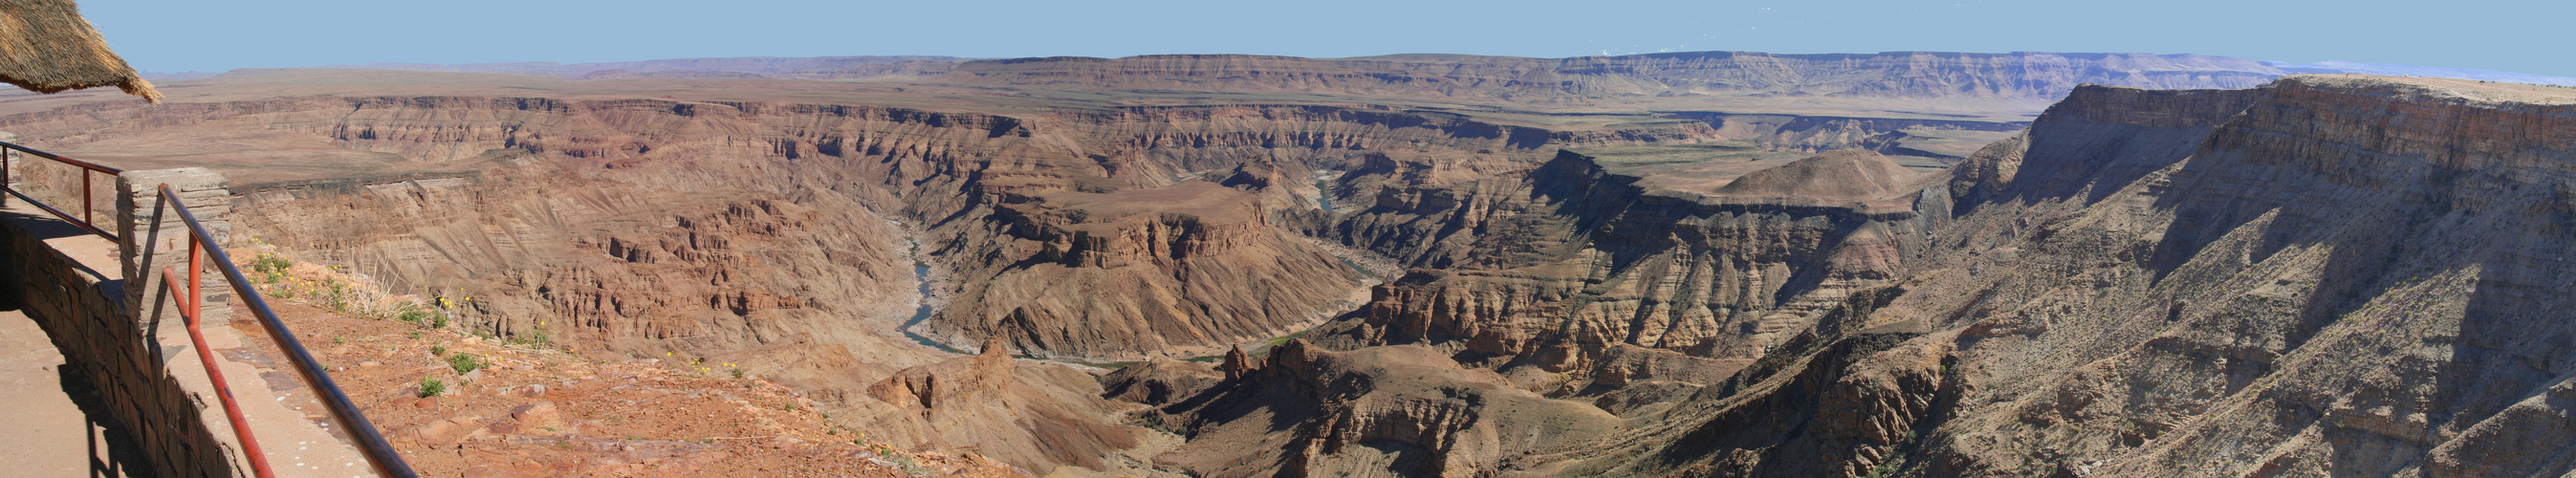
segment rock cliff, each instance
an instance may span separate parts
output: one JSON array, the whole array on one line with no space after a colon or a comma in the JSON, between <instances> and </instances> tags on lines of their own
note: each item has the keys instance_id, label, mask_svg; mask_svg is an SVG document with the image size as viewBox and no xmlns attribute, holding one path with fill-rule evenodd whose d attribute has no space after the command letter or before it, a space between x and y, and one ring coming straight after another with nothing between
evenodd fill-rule
<instances>
[{"instance_id":1,"label":"rock cliff","mask_svg":"<svg viewBox=\"0 0 2576 478\"><path fill-rule=\"evenodd\" d=\"M2018 136L1992 145L1943 174L1863 184L1840 209L1752 202L1718 193L1737 184L1794 190L1818 173L1874 164L1858 153L1805 159L1717 180L1648 169L1673 155L1568 151L1486 204L1627 204L1627 208L1492 208L1491 217L1600 229L1486 227L1535 246L1512 251L1472 238L1456 246L1464 266L1419 271L1379 289L1369 315L1310 334L1341 357L1399 353L1436 354L1408 362L1463 365L1406 371L1312 365L1312 346L1288 345L1265 360L1229 357L1230 379L1163 410L1192 410L1236 393L1306 393L1262 381L1285 371L1342 370L1338 380L1480 379L1630 418L1579 443L1506 446L1506 459L1463 470L1431 446L1405 460L1346 449L1321 454L1226 428L1312 414L1372 413L1366 398L1316 398L1200 425L1191 445L1225 443L1262 452L1219 460L1204 447L1173 451L1170 463L1205 471L1280 462L1322 470L1432 474L1821 476L2324 474L2418 475L2561 474L2576 466L2564 437L2569 359L2555 341L2572 332L2549 312L2576 304L2549 292L2576 287L2549 250L2576 238L2576 188L2563 175L2576 122L2576 94L2560 89L2418 79L2294 76L2255 90L2182 92L2085 86ZM1714 270L1707 281L1635 266L1695 246L1760 257L1767 250L1860 260L1786 264L1823 277L1734 304L1768 307L1771 325L1691 328L1641 312L1677 310L1762 270ZM1676 234L1674 204L1744 216L1806 214L1868 218L1826 230L1852 235L1821 243L1725 242L1721 233ZM1328 444L1340 429L1322 426L1295 436ZM1656 279L1630 289L1612 288L1629 275ZM1504 408L1488 405L1443 413L1461 417ZM1752 236L1832 238L1830 234L1778 232ZM1662 234L1616 234L1646 223ZM1428 216L1460 217L1457 203ZM1548 247L1590 251L1551 256Z\"/></svg>"},{"instance_id":2,"label":"rock cliff","mask_svg":"<svg viewBox=\"0 0 2576 478\"><path fill-rule=\"evenodd\" d=\"M1217 387L1160 410L1188 426L1191 442L1157 457L1157 462L1204 476L1476 476L1490 474L1517 452L1581 442L1619 428L1616 417L1584 405L1550 400L1516 388L1498 375L1465 369L1433 349L1419 346L1382 347L1336 353L1291 340L1254 365L1228 361L1245 372Z\"/></svg>"},{"instance_id":3,"label":"rock cliff","mask_svg":"<svg viewBox=\"0 0 2576 478\"><path fill-rule=\"evenodd\" d=\"M2576 97L2563 90L2440 80L2295 76L2254 91L2156 92L2108 88L2080 89L2020 137L1991 147L1957 169L1953 219L1927 231L1930 239L1880 305L1846 309L1862 328L1930 330L1919 337L1813 332L1836 343L1895 341L1874 353L1779 351L1773 357L1843 358L1851 366L1814 376L1837 384L1824 389L1772 388L1711 387L1666 412L1667 424L1568 458L1562 473L2149 475L2350 473L2373 475L2560 474L2574 467L2562 442L2563 347L2543 344L2570 331L2552 314L2567 298L2525 291L2567 290L2565 264L2540 251L2569 240L2569 185L2562 176ZM1861 426L1810 428L1802 439L1734 425L1733 413L1758 413L1780 400L1851 404L1818 419Z\"/></svg>"},{"instance_id":4,"label":"rock cliff","mask_svg":"<svg viewBox=\"0 0 2576 478\"><path fill-rule=\"evenodd\" d=\"M1007 343L997 338L985 342L980 354L902 370L866 388L868 396L877 399L859 407L865 415L852 427L876 432L895 441L942 448L972 447L983 455L1030 470L1052 470L1063 464L1097 470L1116 469L1105 459L1117 450L1137 446L1141 431L1114 420L1120 407L1101 399L1101 389L1090 375L1061 366L1029 363L1012 358Z\"/></svg>"},{"instance_id":5,"label":"rock cliff","mask_svg":"<svg viewBox=\"0 0 2576 478\"><path fill-rule=\"evenodd\" d=\"M1609 357L1615 353L1634 361L1695 363L1694 369L1731 370L1813 325L1813 314L1854 290L1888 280L1901 271L1906 238L1925 224L1917 203L1940 205L1947 195L1926 199L1915 193L1940 178L1910 171L1869 152L1841 152L1795 160L1729 158L1719 148L1663 147L1564 151L1519 183L1479 182L1486 203L1424 214L1410 208L1374 208L1350 220L1362 224L1399 217L1446 218L1449 225L1418 218L1407 228L1383 228L1398 235L1427 230L1450 234L1442 256L1415 255L1417 264L1431 267L1377 288L1365 318L1328 328L1352 345L1453 342L1507 369L1529 368L1513 374L1525 387L1556 394L1597 393L1595 375L1616 383L1655 378ZM1695 374L1698 385L1727 372ZM1616 350L1621 343L1643 349Z\"/></svg>"},{"instance_id":6,"label":"rock cliff","mask_svg":"<svg viewBox=\"0 0 2576 478\"><path fill-rule=\"evenodd\" d=\"M1044 350L1047 356L1103 361L1131 358L1144 351L1184 357L1211 354L1227 345L1287 335L1347 310L1346 300L1359 285L1359 272L1322 250L1271 224L1255 195L1206 181L1192 181L1168 187L1107 192L1057 191L1005 198L985 227L996 229L994 248L965 254L990 260L1003 272L993 280L968 285L942 314L950 320L928 324L925 334L937 337L998 337Z\"/></svg>"}]
</instances>

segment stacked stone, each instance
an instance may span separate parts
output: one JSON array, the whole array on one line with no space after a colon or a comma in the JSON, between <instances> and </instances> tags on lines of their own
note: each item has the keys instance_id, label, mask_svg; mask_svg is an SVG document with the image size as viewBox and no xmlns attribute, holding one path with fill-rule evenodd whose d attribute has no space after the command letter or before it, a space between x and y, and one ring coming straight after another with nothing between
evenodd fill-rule
<instances>
[{"instance_id":1,"label":"stacked stone","mask_svg":"<svg viewBox=\"0 0 2576 478\"><path fill-rule=\"evenodd\" d=\"M173 366L180 354L193 354L182 322L171 312L156 316L137 307L137 292L152 284L94 273L36 234L9 223L0 224L0 244L8 255L0 258L0 285L28 317L39 322L73 369L90 380L99 392L99 407L131 433L157 476L234 476L242 467L238 445L216 433L224 420L201 374L194 380L183 379L176 374L201 373L194 365ZM185 184L183 195L223 195L221 177L202 171L130 171L120 181ZM136 239L120 246L127 278L136 270ZM135 216L120 212L120 230L130 238L137 229ZM200 217L219 224L228 209L200 207ZM209 310L226 310L215 302L229 292L209 293ZM150 204L150 196L141 201L121 196L120 204ZM164 263L173 263L180 254L162 254ZM229 202L220 198L199 201L218 206ZM56 240L97 240L86 235ZM165 230L164 237L181 237ZM176 245L184 253L184 240ZM149 219L148 209L139 217Z\"/></svg>"},{"instance_id":2,"label":"stacked stone","mask_svg":"<svg viewBox=\"0 0 2576 478\"><path fill-rule=\"evenodd\" d=\"M164 266L184 276L187 272L189 230L177 211L161 203L159 186L167 183L213 236L214 246L230 243L231 196L223 176L203 168L181 168L163 170L129 171L119 175L117 203L119 246L124 277L134 278L124 292L128 304L138 304L136 310L143 319L179 317L176 300L169 300L156 278ZM204 328L228 324L233 289L210 257L200 267ZM152 223L156 208L160 215L158 224ZM151 257L142 256L149 245ZM146 309L159 306L158 312Z\"/></svg>"},{"instance_id":3,"label":"stacked stone","mask_svg":"<svg viewBox=\"0 0 2576 478\"><path fill-rule=\"evenodd\" d=\"M26 157L14 150L0 149L0 155L6 155L5 170L0 170L0 172L5 172L5 186L12 190L19 189L23 176L20 172L20 164ZM0 132L0 142L17 142L17 136L12 132ZM0 206L5 206L15 197L7 194L0 194Z\"/></svg>"}]
</instances>

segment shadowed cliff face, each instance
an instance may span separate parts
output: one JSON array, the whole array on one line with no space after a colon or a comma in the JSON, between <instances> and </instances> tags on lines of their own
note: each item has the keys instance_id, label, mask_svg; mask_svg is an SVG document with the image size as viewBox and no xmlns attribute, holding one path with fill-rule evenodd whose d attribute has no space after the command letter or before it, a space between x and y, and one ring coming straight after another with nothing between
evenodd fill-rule
<instances>
[{"instance_id":1,"label":"shadowed cliff face","mask_svg":"<svg viewBox=\"0 0 2576 478\"><path fill-rule=\"evenodd\" d=\"M2155 92L2100 88L2079 90L2020 138L1995 145L1958 168L1956 217L1933 229L1882 300L1838 307L1870 330L1926 330L1928 335L1883 336L1823 329L1811 332L1819 344L1894 343L1877 352L1851 345L1780 349L1738 377L1671 407L1662 424L1566 457L1585 460L1556 472L1805 475L1920 474L2558 474L2570 470L2562 394L2571 358L2549 341L2571 333L2557 316L2567 298L2519 291L2567 289L2563 266L2537 250L2571 240L2569 190L2563 170L2575 96L2552 90L2426 80L2296 76L2254 92ZM1732 418L1801 401L1852 405L1816 408L1817 426L1787 434Z\"/></svg>"},{"instance_id":2,"label":"shadowed cliff face","mask_svg":"<svg viewBox=\"0 0 2576 478\"><path fill-rule=\"evenodd\" d=\"M1581 404L1550 400L1516 388L1493 373L1462 368L1436 350L1419 346L1381 347L1337 353L1290 341L1256 363L1238 356L1227 359L1231 377L1207 391L1157 411L1188 427L1193 441L1158 457L1156 461L1209 476L1475 476L1493 469L1497 463L1517 458L1515 450L1541 449L1581 442L1617 428L1616 417Z\"/></svg>"},{"instance_id":3,"label":"shadowed cliff face","mask_svg":"<svg viewBox=\"0 0 2576 478\"><path fill-rule=\"evenodd\" d=\"M1351 367L1292 343L1265 360L1229 356L1224 381L1199 389L1191 373L1162 372L1164 389L1199 391L1184 398L1155 400L1160 412L1198 417L1191 445L1165 455L1166 462L1208 474L1260 473L1240 466L1356 466L1368 473L1547 475L1827 476L2320 474L2557 475L2576 468L2569 440L2567 323L2569 276L2550 251L2576 238L2576 185L2564 176L2576 119L2576 95L2563 90L2429 80L2301 76L2256 90L2167 92L2095 87L2081 88L2020 136L1991 146L1946 173L1916 179L1905 201L1855 201L1840 209L1772 204L1719 194L1689 195L1690 178L1618 173L1659 164L1665 156L1571 150L1503 192L1474 194L1499 218L1476 232L1513 231L1531 247L1509 248L1480 236L1447 245L1459 265L1382 285L1368 315L1309 334L1344 357L1414 352L1426 372ZM1421 416L1296 383L1422 383L1421 375L1491 382L1589 405L1537 414L1495 404L1441 410L1439 420L1400 428L1466 435L1480 419L1549 424L1603 410L1629 419L1580 443L1505 447L1502 460L1480 461L1477 445L1380 436L1375 447L1329 449L1342 426ZM1784 263L1829 277L1767 296L1777 329L1725 327L1700 336L1648 312L1719 303L1728 277L1761 277L1757 271L1709 272L1710 282L1639 265L1699 248L1726 251L1721 257L1879 257L1875 260ZM1673 205L1737 217L1858 216L1822 243L1714 241L1723 234L1674 234L1700 225ZM1451 202L1436 210L1379 208L1376 215L1457 218L1480 202ZM1242 422L1288 424L1305 442L1237 431ZM1786 166L1741 175L1776 187L1808 174ZM1245 409L1243 396L1333 395ZM1756 237L1826 238L1781 221ZM1807 164L1810 173L1850 164L1847 157ZM1656 234L1620 234L1653 217ZM1468 190L1508 183L1465 181Z\"/></svg>"},{"instance_id":4,"label":"shadowed cliff face","mask_svg":"<svg viewBox=\"0 0 2576 478\"><path fill-rule=\"evenodd\" d=\"M1652 168L1663 163L1718 164L1731 161L1684 148L1677 157L1622 151L1567 150L1517 183L1477 182L1484 204L1450 204L1447 210L1404 206L1371 208L1350 219L1358 233L1450 235L1434 244L1449 248L1411 256L1429 269L1377 288L1365 319L1335 329L1354 344L1457 342L1495 365L1532 368L1514 376L1526 386L1553 393L1579 393L1591 387L1596 370L1616 382L1628 379L1620 360L1604 360L1614 344L1636 345L1706 367L1732 368L1813 325L1813 313L1859 287L1886 280L1901 270L1902 241L1927 223L1916 213L1917 193L1934 176L1906 170L1872 153L1836 153L1795 161L1744 161L1734 170L1711 170L1676 176ZM1407 217L1419 218L1398 227L1367 228ZM1402 258L1407 251L1382 251Z\"/></svg>"}]
</instances>

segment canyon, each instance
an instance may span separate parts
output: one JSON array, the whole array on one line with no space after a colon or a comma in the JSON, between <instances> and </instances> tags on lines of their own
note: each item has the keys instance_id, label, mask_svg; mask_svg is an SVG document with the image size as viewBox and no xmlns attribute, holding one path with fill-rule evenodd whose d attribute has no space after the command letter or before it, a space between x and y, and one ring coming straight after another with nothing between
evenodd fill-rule
<instances>
[{"instance_id":1,"label":"canyon","mask_svg":"<svg viewBox=\"0 0 2576 478\"><path fill-rule=\"evenodd\" d=\"M1428 55L1327 59L1225 55L1010 59L749 59L471 68L254 70L163 83L166 103L140 106L92 93L0 96L0 127L43 149L122 167L207 166L231 177L236 234L455 308L458 333L550 345L595 360L695 360L731 364L787 389L836 427L912 449L972 455L1037 475L1186 476L2447 475L2560 474L2576 467L2569 443L2571 380L2567 244L2576 243L2575 89L2459 80L2292 74L2255 61L2183 55L1906 53L1814 55L1702 52L1556 59Z\"/></svg>"}]
</instances>

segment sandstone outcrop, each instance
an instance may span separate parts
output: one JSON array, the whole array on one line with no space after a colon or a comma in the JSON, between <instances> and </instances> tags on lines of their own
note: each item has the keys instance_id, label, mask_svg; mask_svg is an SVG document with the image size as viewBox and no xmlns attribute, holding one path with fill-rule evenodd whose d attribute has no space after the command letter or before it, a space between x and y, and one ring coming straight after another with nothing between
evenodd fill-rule
<instances>
[{"instance_id":1,"label":"sandstone outcrop","mask_svg":"<svg viewBox=\"0 0 2576 478\"><path fill-rule=\"evenodd\" d=\"M1208 181L1194 181L1161 188L1138 188L1107 192L1057 191L1005 198L986 227L996 229L994 249L968 252L1003 272L993 280L969 285L941 314L949 319L929 324L926 334L938 337L998 337L1046 351L1041 355L1102 361L1129 358L1146 351L1183 356L1206 355L1226 345L1286 335L1342 312L1334 308L1358 286L1359 273L1327 253L1270 224L1256 196Z\"/></svg>"},{"instance_id":2,"label":"sandstone outcrop","mask_svg":"<svg viewBox=\"0 0 2576 478\"><path fill-rule=\"evenodd\" d=\"M1007 342L997 338L988 340L977 355L902 370L866 389L871 401L853 407L866 413L850 427L875 431L890 440L944 448L971 446L981 454L1028 470L1053 470L1060 466L1076 466L1096 470L1112 469L1103 458L1117 450L1137 446L1139 431L1113 420L1118 407L1100 398L1102 391L1090 375L1058 365L1025 362L1012 358Z\"/></svg>"},{"instance_id":3,"label":"sandstone outcrop","mask_svg":"<svg viewBox=\"0 0 2576 478\"><path fill-rule=\"evenodd\" d=\"M1359 344L1455 342L1502 365L1536 367L1536 372L1512 374L1533 390L1564 394L1594 389L1592 375L1613 345L1625 344L1674 352L1672 359L1718 370L1739 366L1813 325L1813 314L1858 288L1885 281L1901 271L1907 231L1923 228L1915 192L1940 178L1908 171L1871 152L1839 152L1795 161L1730 159L1704 147L1566 150L1478 211L1486 222L1448 254L1465 260L1428 264L1445 270L1421 270L1377 289L1366 318L1331 329ZM1373 208L1351 222L1372 221Z\"/></svg>"},{"instance_id":4,"label":"sandstone outcrop","mask_svg":"<svg viewBox=\"0 0 2576 478\"><path fill-rule=\"evenodd\" d=\"M1380 347L1337 353L1292 341L1273 350L1256 368L1213 389L1162 409L1189 423L1191 442L1157 457L1157 462L1204 476L1484 476L1521 451L1576 443L1618 429L1617 418L1588 406L1546 399L1518 389L1495 374L1463 368L1433 349L1419 346Z\"/></svg>"},{"instance_id":5,"label":"sandstone outcrop","mask_svg":"<svg viewBox=\"0 0 2576 478\"><path fill-rule=\"evenodd\" d=\"M1206 365L1163 358L1156 358L1102 375L1100 381L1104 390L1103 398L1158 406L1196 395L1222 381L1239 377L1240 370L1228 369L1221 372ZM1228 356L1235 357L1241 355L1240 348Z\"/></svg>"}]
</instances>

